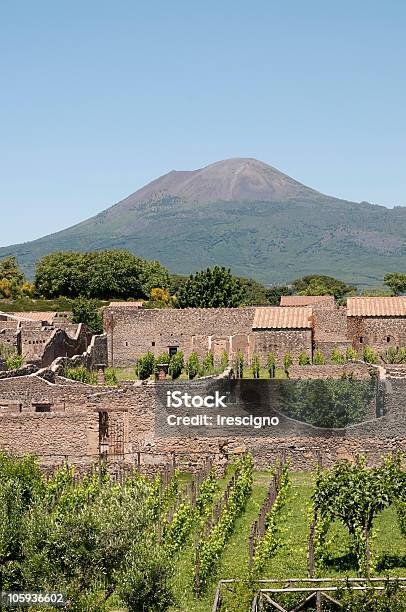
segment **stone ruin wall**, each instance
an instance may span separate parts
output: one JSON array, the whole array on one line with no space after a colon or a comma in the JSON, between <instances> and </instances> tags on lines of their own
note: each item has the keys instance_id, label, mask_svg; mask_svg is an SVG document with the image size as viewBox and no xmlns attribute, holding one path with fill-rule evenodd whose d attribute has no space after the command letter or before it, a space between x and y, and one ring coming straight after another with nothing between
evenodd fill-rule
<instances>
[{"instance_id":1,"label":"stone ruin wall","mask_svg":"<svg viewBox=\"0 0 406 612\"><path fill-rule=\"evenodd\" d=\"M311 329L276 329L274 330L254 330L252 333L252 342L253 352L259 355L261 366L266 367L269 352L272 352L276 358L277 365L282 366L285 354L289 352L295 363L297 363L300 353L305 352L312 359L312 333Z\"/></svg>"},{"instance_id":2,"label":"stone ruin wall","mask_svg":"<svg viewBox=\"0 0 406 612\"><path fill-rule=\"evenodd\" d=\"M13 379L0 380L0 448L13 450L18 453L31 452L40 456L43 464L54 465L61 464L65 458L74 463L90 464L99 458L99 412L109 413L110 429L121 429L123 437L122 457L113 456L109 458L121 465L134 465L139 451L145 465L165 465L173 452L191 468L205 456L211 454L217 456L246 449L253 453L258 466L264 467L283 451L289 453L293 469L308 469L320 450L326 465L342 458L353 458L356 453L367 453L371 461L378 461L381 454L399 448L406 450L406 433L403 426L405 419L405 385L393 380L386 401L387 415L330 435L306 425L301 425L293 436L289 427L283 436L285 424L273 436L204 438L160 438L155 435L155 411L159 405L156 394L156 387L165 383L127 383L117 388L89 386L55 376L55 385L34 375ZM36 404L51 403L51 413L36 413ZM336 376L342 373L335 365ZM331 370L330 366L320 366Z\"/></svg>"},{"instance_id":3,"label":"stone ruin wall","mask_svg":"<svg viewBox=\"0 0 406 612\"><path fill-rule=\"evenodd\" d=\"M406 347L406 323L405 318L377 317L348 317L348 335L354 349L361 355L363 350L367 345L379 353L385 353L390 346Z\"/></svg>"},{"instance_id":4,"label":"stone ruin wall","mask_svg":"<svg viewBox=\"0 0 406 612\"><path fill-rule=\"evenodd\" d=\"M194 350L202 357L211 349L218 360L225 349L231 353L237 350L241 350L248 355L248 348L255 308L253 307L223 309L136 309L125 307L108 307L104 309L105 328L108 338L109 364L120 366L133 365L137 358L149 351L153 352L155 356L168 352L168 347L175 346L188 357Z\"/></svg>"}]
</instances>

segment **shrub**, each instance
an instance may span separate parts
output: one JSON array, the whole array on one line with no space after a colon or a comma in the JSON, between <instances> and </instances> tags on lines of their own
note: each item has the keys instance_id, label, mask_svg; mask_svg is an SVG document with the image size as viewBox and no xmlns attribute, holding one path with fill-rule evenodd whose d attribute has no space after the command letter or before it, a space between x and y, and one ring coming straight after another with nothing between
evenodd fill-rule
<instances>
[{"instance_id":1,"label":"shrub","mask_svg":"<svg viewBox=\"0 0 406 612\"><path fill-rule=\"evenodd\" d=\"M72 322L85 324L95 334L103 334L103 322L102 317L98 309L97 302L96 300L88 299L80 297L73 301L72 310Z\"/></svg>"},{"instance_id":2,"label":"shrub","mask_svg":"<svg viewBox=\"0 0 406 612\"><path fill-rule=\"evenodd\" d=\"M152 352L149 351L147 354L139 358L136 365L136 371L137 375L140 380L145 380L149 378L154 372L155 368L155 358Z\"/></svg>"},{"instance_id":3,"label":"shrub","mask_svg":"<svg viewBox=\"0 0 406 612\"><path fill-rule=\"evenodd\" d=\"M363 360L367 363L374 364L378 363L378 356L376 352L371 348L367 346L366 346L363 351Z\"/></svg>"},{"instance_id":4,"label":"shrub","mask_svg":"<svg viewBox=\"0 0 406 612\"><path fill-rule=\"evenodd\" d=\"M270 378L275 378L276 362L275 354L271 352L269 352L267 358L267 368Z\"/></svg>"},{"instance_id":5,"label":"shrub","mask_svg":"<svg viewBox=\"0 0 406 612\"><path fill-rule=\"evenodd\" d=\"M199 358L196 352L192 352L189 357L186 364L186 371L190 380L196 377L199 373L200 367Z\"/></svg>"},{"instance_id":6,"label":"shrub","mask_svg":"<svg viewBox=\"0 0 406 612\"><path fill-rule=\"evenodd\" d=\"M313 356L313 364L316 365L325 365L326 361L326 360L323 354L320 350L316 350Z\"/></svg>"},{"instance_id":7,"label":"shrub","mask_svg":"<svg viewBox=\"0 0 406 612\"><path fill-rule=\"evenodd\" d=\"M383 356L383 360L387 363L392 364L399 364L406 363L406 349L401 347L397 347L391 346L387 350Z\"/></svg>"},{"instance_id":8,"label":"shrub","mask_svg":"<svg viewBox=\"0 0 406 612\"><path fill-rule=\"evenodd\" d=\"M170 360L170 357L168 353L163 353L156 358L156 364L169 364Z\"/></svg>"},{"instance_id":9,"label":"shrub","mask_svg":"<svg viewBox=\"0 0 406 612\"><path fill-rule=\"evenodd\" d=\"M284 359L284 368L286 373L288 373L288 371L289 367L293 364L293 360L291 355L289 352L285 354Z\"/></svg>"},{"instance_id":10,"label":"shrub","mask_svg":"<svg viewBox=\"0 0 406 612\"><path fill-rule=\"evenodd\" d=\"M24 359L23 356L16 353L13 354L8 356L5 360L6 368L9 370L17 369L20 368L23 364Z\"/></svg>"},{"instance_id":11,"label":"shrub","mask_svg":"<svg viewBox=\"0 0 406 612\"><path fill-rule=\"evenodd\" d=\"M222 371L223 371L228 367L229 363L229 356L227 352L228 351L224 351L221 356L220 364L221 366Z\"/></svg>"},{"instance_id":12,"label":"shrub","mask_svg":"<svg viewBox=\"0 0 406 612\"><path fill-rule=\"evenodd\" d=\"M306 352L301 352L299 355L298 362L300 366L305 366L310 364L310 358Z\"/></svg>"},{"instance_id":13,"label":"shrub","mask_svg":"<svg viewBox=\"0 0 406 612\"><path fill-rule=\"evenodd\" d=\"M213 353L209 351L206 355L203 361L203 372L207 375L212 373L214 369L214 357Z\"/></svg>"},{"instance_id":14,"label":"shrub","mask_svg":"<svg viewBox=\"0 0 406 612\"><path fill-rule=\"evenodd\" d=\"M346 351L346 360L349 361L356 360L358 355L357 354L356 350L351 347L348 347Z\"/></svg>"},{"instance_id":15,"label":"shrub","mask_svg":"<svg viewBox=\"0 0 406 612\"><path fill-rule=\"evenodd\" d=\"M184 365L184 357L182 352L178 352L170 358L169 367L169 374L173 379L177 379L181 375Z\"/></svg>"},{"instance_id":16,"label":"shrub","mask_svg":"<svg viewBox=\"0 0 406 612\"><path fill-rule=\"evenodd\" d=\"M344 364L345 362L345 357L341 351L337 348L334 348L331 354L331 359L332 363L337 364Z\"/></svg>"},{"instance_id":17,"label":"shrub","mask_svg":"<svg viewBox=\"0 0 406 612\"><path fill-rule=\"evenodd\" d=\"M260 359L258 355L254 354L252 357L252 362L251 366L254 379L259 379L260 375Z\"/></svg>"},{"instance_id":18,"label":"shrub","mask_svg":"<svg viewBox=\"0 0 406 612\"><path fill-rule=\"evenodd\" d=\"M106 385L116 385L118 380L117 375L115 369L111 368L106 368L105 371L105 381Z\"/></svg>"},{"instance_id":19,"label":"shrub","mask_svg":"<svg viewBox=\"0 0 406 612\"><path fill-rule=\"evenodd\" d=\"M66 378L87 384L96 384L97 380L97 376L96 372L89 371L86 367L80 366L81 367L66 368L64 373Z\"/></svg>"},{"instance_id":20,"label":"shrub","mask_svg":"<svg viewBox=\"0 0 406 612\"><path fill-rule=\"evenodd\" d=\"M241 351L238 351L235 358L235 369L236 377L239 378L243 378L244 361L244 357Z\"/></svg>"}]
</instances>

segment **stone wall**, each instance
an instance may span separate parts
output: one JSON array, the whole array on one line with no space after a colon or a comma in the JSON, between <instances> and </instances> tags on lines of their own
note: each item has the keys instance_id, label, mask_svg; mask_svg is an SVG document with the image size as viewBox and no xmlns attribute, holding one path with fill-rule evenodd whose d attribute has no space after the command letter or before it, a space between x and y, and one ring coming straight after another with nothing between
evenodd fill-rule
<instances>
[{"instance_id":1,"label":"stone wall","mask_svg":"<svg viewBox=\"0 0 406 612\"><path fill-rule=\"evenodd\" d=\"M376 373L375 369L367 364L358 362L354 363L350 362L342 365L335 364L317 365L312 365L304 366L294 365L289 368L289 378L298 380L315 379L340 379L346 375L351 375L356 379L368 379Z\"/></svg>"},{"instance_id":2,"label":"stone wall","mask_svg":"<svg viewBox=\"0 0 406 612\"><path fill-rule=\"evenodd\" d=\"M210 349L219 358L224 349L233 352L236 348L248 351L249 336L251 332L255 307L221 309L143 309L111 306L104 309L104 317L105 327L108 337L109 363L118 366L132 365L143 354L150 350L156 356L168 352L168 347L174 347L183 352L186 359L193 350L203 357Z\"/></svg>"},{"instance_id":3,"label":"stone wall","mask_svg":"<svg viewBox=\"0 0 406 612\"><path fill-rule=\"evenodd\" d=\"M321 351L327 360L330 358L333 350L337 349L344 353L352 344L348 337L347 324L347 309L343 307L331 309L323 309L319 307L313 309L314 331L314 349Z\"/></svg>"},{"instance_id":4,"label":"stone wall","mask_svg":"<svg viewBox=\"0 0 406 612\"><path fill-rule=\"evenodd\" d=\"M294 361L297 362L300 352L306 352L311 359L312 357L312 330L282 329L284 330L256 330L252 332L252 351L260 356L260 361L262 366L266 368L268 352L274 353L278 365L283 365L283 360L286 353L290 353Z\"/></svg>"},{"instance_id":5,"label":"stone wall","mask_svg":"<svg viewBox=\"0 0 406 612\"><path fill-rule=\"evenodd\" d=\"M348 335L354 349L361 355L366 345L379 352L384 353L391 346L397 346L406 347L406 322L405 318L377 317L348 317Z\"/></svg>"}]
</instances>

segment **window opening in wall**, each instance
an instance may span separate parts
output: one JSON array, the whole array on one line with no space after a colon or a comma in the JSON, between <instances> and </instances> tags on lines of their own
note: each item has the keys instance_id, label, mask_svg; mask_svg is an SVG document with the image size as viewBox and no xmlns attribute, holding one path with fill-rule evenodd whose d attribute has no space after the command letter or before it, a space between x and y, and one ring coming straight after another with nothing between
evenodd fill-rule
<instances>
[{"instance_id":1,"label":"window opening in wall","mask_svg":"<svg viewBox=\"0 0 406 612\"><path fill-rule=\"evenodd\" d=\"M35 404L35 412L43 413L47 412L51 412L51 404L47 404L43 403L45 404Z\"/></svg>"},{"instance_id":2,"label":"window opening in wall","mask_svg":"<svg viewBox=\"0 0 406 612\"><path fill-rule=\"evenodd\" d=\"M363 337L361 337L363 336L359 337L359 342L362 343L363 343Z\"/></svg>"},{"instance_id":3,"label":"window opening in wall","mask_svg":"<svg viewBox=\"0 0 406 612\"><path fill-rule=\"evenodd\" d=\"M389 336L387 336L386 340L388 344L391 340L391 337Z\"/></svg>"},{"instance_id":4,"label":"window opening in wall","mask_svg":"<svg viewBox=\"0 0 406 612\"><path fill-rule=\"evenodd\" d=\"M125 346L128 346L128 341L125 341Z\"/></svg>"},{"instance_id":5,"label":"window opening in wall","mask_svg":"<svg viewBox=\"0 0 406 612\"><path fill-rule=\"evenodd\" d=\"M152 345L154 348L155 344L155 341L152 341Z\"/></svg>"},{"instance_id":6,"label":"window opening in wall","mask_svg":"<svg viewBox=\"0 0 406 612\"><path fill-rule=\"evenodd\" d=\"M176 346L169 346L168 349L169 356L171 357L177 353L178 349L178 347Z\"/></svg>"}]
</instances>

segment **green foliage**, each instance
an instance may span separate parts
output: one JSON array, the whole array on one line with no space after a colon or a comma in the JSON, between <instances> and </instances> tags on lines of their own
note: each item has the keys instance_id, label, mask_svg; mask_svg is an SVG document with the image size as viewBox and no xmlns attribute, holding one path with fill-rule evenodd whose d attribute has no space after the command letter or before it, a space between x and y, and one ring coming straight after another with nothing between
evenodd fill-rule
<instances>
[{"instance_id":1,"label":"green foliage","mask_svg":"<svg viewBox=\"0 0 406 612\"><path fill-rule=\"evenodd\" d=\"M71 368L66 368L64 374L66 378L80 382L88 384L96 384L97 380L97 376L96 372L90 371L86 368L82 366Z\"/></svg>"},{"instance_id":2,"label":"green foliage","mask_svg":"<svg viewBox=\"0 0 406 612\"><path fill-rule=\"evenodd\" d=\"M292 284L295 291L302 295L333 295L336 299L341 301L349 294L356 294L356 286L348 285L342 281L330 276L314 274L315 275L308 275L295 280Z\"/></svg>"},{"instance_id":3,"label":"green foliage","mask_svg":"<svg viewBox=\"0 0 406 612\"><path fill-rule=\"evenodd\" d=\"M386 457L382 466L375 468L366 468L364 459L360 458L355 464L345 461L338 462L331 469L318 473L313 499L315 509L318 515L331 521L336 520L341 521L348 529L351 539L353 550L357 559L359 574L368 576L372 566L368 558L367 544L371 545L371 533L375 516L404 495L406 483L406 473L400 468L401 456L394 457ZM371 548L368 553L372 556Z\"/></svg>"},{"instance_id":4,"label":"green foliage","mask_svg":"<svg viewBox=\"0 0 406 612\"><path fill-rule=\"evenodd\" d=\"M196 352L192 352L189 357L186 363L186 373L187 373L190 380L194 378L199 374L200 368L200 364L198 355Z\"/></svg>"},{"instance_id":5,"label":"green foliage","mask_svg":"<svg viewBox=\"0 0 406 612\"><path fill-rule=\"evenodd\" d=\"M176 306L179 308L196 307L207 308L230 307L237 307L243 302L243 293L239 281L231 275L230 271L223 267L215 266L214 268L192 274L188 278L180 287L176 297Z\"/></svg>"},{"instance_id":6,"label":"green foliage","mask_svg":"<svg viewBox=\"0 0 406 612\"><path fill-rule=\"evenodd\" d=\"M398 295L402 294L406 292L406 274L398 272L391 272L393 273L386 274L384 278L384 282L392 291L394 295Z\"/></svg>"},{"instance_id":7,"label":"green foliage","mask_svg":"<svg viewBox=\"0 0 406 612\"><path fill-rule=\"evenodd\" d=\"M254 379L259 379L260 375L260 360L259 355L253 353L252 358L251 367Z\"/></svg>"},{"instance_id":8,"label":"green foliage","mask_svg":"<svg viewBox=\"0 0 406 612\"><path fill-rule=\"evenodd\" d=\"M379 359L377 353L371 348L367 346L366 346L363 351L363 360L367 363L373 364L377 364Z\"/></svg>"},{"instance_id":9,"label":"green foliage","mask_svg":"<svg viewBox=\"0 0 406 612\"><path fill-rule=\"evenodd\" d=\"M137 361L136 366L136 371L137 375L140 380L145 380L149 378L153 374L155 370L155 358L152 352L148 351L146 355L141 356Z\"/></svg>"},{"instance_id":10,"label":"green foliage","mask_svg":"<svg viewBox=\"0 0 406 612\"><path fill-rule=\"evenodd\" d=\"M404 501L399 501L397 504L396 508L397 510L398 522L400 530L404 538L405 537L406 539L406 500Z\"/></svg>"},{"instance_id":11,"label":"green foliage","mask_svg":"<svg viewBox=\"0 0 406 612\"><path fill-rule=\"evenodd\" d=\"M214 369L214 356L213 354L210 350L206 355L203 360L202 368L203 372L205 375L209 375L213 373Z\"/></svg>"},{"instance_id":12,"label":"green foliage","mask_svg":"<svg viewBox=\"0 0 406 612\"><path fill-rule=\"evenodd\" d=\"M267 356L267 368L269 375L270 379L275 378L276 364L276 358L274 353L273 352L269 352Z\"/></svg>"},{"instance_id":13,"label":"green foliage","mask_svg":"<svg viewBox=\"0 0 406 612\"><path fill-rule=\"evenodd\" d=\"M15 369L20 368L23 364L24 360L23 356L22 356L17 353L15 348L5 343L0 342L0 359L4 361L7 370Z\"/></svg>"},{"instance_id":14,"label":"green foliage","mask_svg":"<svg viewBox=\"0 0 406 612\"><path fill-rule=\"evenodd\" d=\"M118 380L116 370L113 368L106 368L104 372L105 378L105 384L109 386L113 386L117 384Z\"/></svg>"},{"instance_id":15,"label":"green foliage","mask_svg":"<svg viewBox=\"0 0 406 612\"><path fill-rule=\"evenodd\" d=\"M313 364L316 365L325 365L326 361L326 360L322 352L318 349L317 349L314 354L313 357Z\"/></svg>"},{"instance_id":16,"label":"green foliage","mask_svg":"<svg viewBox=\"0 0 406 612\"><path fill-rule=\"evenodd\" d=\"M238 378L243 378L244 362L244 357L242 352L238 351L235 357L235 376Z\"/></svg>"},{"instance_id":17,"label":"green foliage","mask_svg":"<svg viewBox=\"0 0 406 612\"><path fill-rule=\"evenodd\" d=\"M76 299L72 303L72 323L83 323L91 330L93 334L103 334L103 320L98 308L97 301L81 297Z\"/></svg>"},{"instance_id":18,"label":"green foliage","mask_svg":"<svg viewBox=\"0 0 406 612\"><path fill-rule=\"evenodd\" d=\"M357 359L358 358L357 351L351 347L348 347L346 350L346 361L352 361Z\"/></svg>"},{"instance_id":19,"label":"green foliage","mask_svg":"<svg viewBox=\"0 0 406 612\"><path fill-rule=\"evenodd\" d=\"M8 256L0 260L0 298L11 298L15 299L23 296L27 283L25 283L25 278L19 267L17 260L14 256Z\"/></svg>"},{"instance_id":20,"label":"green foliage","mask_svg":"<svg viewBox=\"0 0 406 612\"><path fill-rule=\"evenodd\" d=\"M170 359L169 366L169 374L174 380L178 378L181 374L184 367L184 357L182 352L178 351L177 353L173 355Z\"/></svg>"},{"instance_id":21,"label":"green foliage","mask_svg":"<svg viewBox=\"0 0 406 612\"><path fill-rule=\"evenodd\" d=\"M229 366L229 356L227 352L228 351L224 351L221 356L220 364L222 372L223 371Z\"/></svg>"},{"instance_id":22,"label":"green foliage","mask_svg":"<svg viewBox=\"0 0 406 612\"><path fill-rule=\"evenodd\" d=\"M347 378L339 380L328 379L324 380L320 379L290 382L282 387L281 404L284 413L288 416L317 427L334 428L340 428L363 421L368 412L371 401L376 397L376 382L372 380L355 381Z\"/></svg>"},{"instance_id":23,"label":"green foliage","mask_svg":"<svg viewBox=\"0 0 406 612\"><path fill-rule=\"evenodd\" d=\"M298 362L300 366L305 366L310 364L310 359L309 355L305 352L301 352L299 355Z\"/></svg>"},{"instance_id":24,"label":"green foliage","mask_svg":"<svg viewBox=\"0 0 406 612\"><path fill-rule=\"evenodd\" d=\"M402 347L398 347L390 346L385 353L381 356L384 362L390 364L402 364L406 363L406 349Z\"/></svg>"},{"instance_id":25,"label":"green foliage","mask_svg":"<svg viewBox=\"0 0 406 612\"><path fill-rule=\"evenodd\" d=\"M236 277L239 282L242 290L242 303L246 306L265 305L269 305L269 289L260 283L250 278L240 277Z\"/></svg>"},{"instance_id":26,"label":"green foliage","mask_svg":"<svg viewBox=\"0 0 406 612\"><path fill-rule=\"evenodd\" d=\"M331 359L332 363L337 364L344 364L346 360L344 355L340 349L336 348L334 348L331 355Z\"/></svg>"},{"instance_id":27,"label":"green foliage","mask_svg":"<svg viewBox=\"0 0 406 612\"><path fill-rule=\"evenodd\" d=\"M235 483L230 493L225 507L218 522L211 530L207 538L200 541L198 575L200 590L203 591L207 585L207 581L220 557L222 551L226 543L232 534L236 520L243 512L248 499L251 493L253 478L253 461L251 455L246 455L236 462L236 478Z\"/></svg>"},{"instance_id":28,"label":"green foliage","mask_svg":"<svg viewBox=\"0 0 406 612\"><path fill-rule=\"evenodd\" d=\"M268 289L267 294L269 304L275 306L279 306L281 297L290 295L294 294L292 288L286 285L275 285Z\"/></svg>"},{"instance_id":29,"label":"green foliage","mask_svg":"<svg viewBox=\"0 0 406 612\"><path fill-rule=\"evenodd\" d=\"M266 529L264 537L256 544L252 567L253 575L257 576L262 573L268 560L283 544L282 540L283 514L291 486L288 466L283 464L281 477L276 497L271 509L266 516Z\"/></svg>"},{"instance_id":30,"label":"green foliage","mask_svg":"<svg viewBox=\"0 0 406 612\"><path fill-rule=\"evenodd\" d=\"M169 274L158 262L144 260L125 250L111 250L80 253L76 252L56 252L45 256L37 264L35 278L35 289L38 294L48 298L63 296L74 298L81 296L92 298L108 299L115 298L121 299L134 298L149 298L152 288L164 288L169 286Z\"/></svg>"},{"instance_id":31,"label":"green foliage","mask_svg":"<svg viewBox=\"0 0 406 612\"><path fill-rule=\"evenodd\" d=\"M288 373L289 367L293 364L293 360L291 355L289 352L285 354L284 359L284 368L286 373Z\"/></svg>"},{"instance_id":32,"label":"green foliage","mask_svg":"<svg viewBox=\"0 0 406 612\"><path fill-rule=\"evenodd\" d=\"M168 353L163 353L156 358L156 364L169 364L170 360L170 357Z\"/></svg>"}]
</instances>

